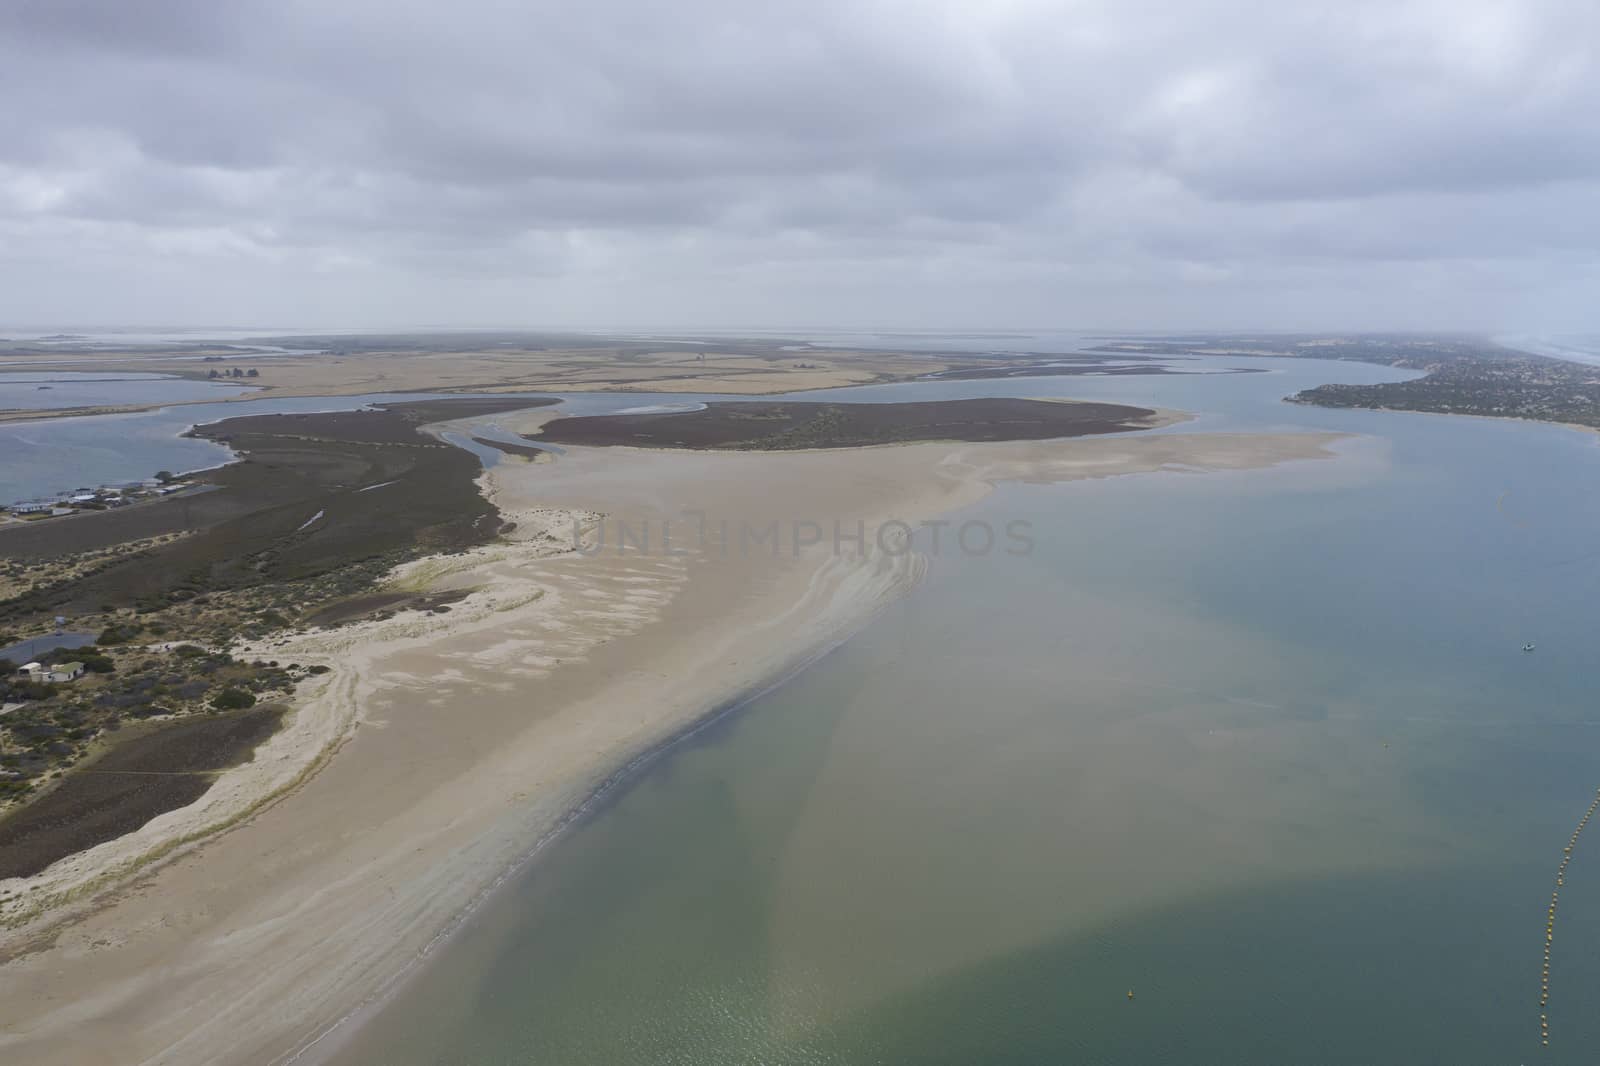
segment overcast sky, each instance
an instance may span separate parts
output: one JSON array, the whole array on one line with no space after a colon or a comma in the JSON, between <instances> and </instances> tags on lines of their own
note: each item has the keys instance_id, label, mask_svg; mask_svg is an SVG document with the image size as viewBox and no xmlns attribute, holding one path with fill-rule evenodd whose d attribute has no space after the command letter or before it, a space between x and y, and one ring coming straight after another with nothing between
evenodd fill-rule
<instances>
[{"instance_id":1,"label":"overcast sky","mask_svg":"<svg viewBox=\"0 0 1600 1066\"><path fill-rule=\"evenodd\" d=\"M3 0L0 4L0 323L352 326L800 327L804 326L1594 330L1600 319L1600 3L1579 2L1273 2L753 0L428 0Z\"/></svg>"}]
</instances>

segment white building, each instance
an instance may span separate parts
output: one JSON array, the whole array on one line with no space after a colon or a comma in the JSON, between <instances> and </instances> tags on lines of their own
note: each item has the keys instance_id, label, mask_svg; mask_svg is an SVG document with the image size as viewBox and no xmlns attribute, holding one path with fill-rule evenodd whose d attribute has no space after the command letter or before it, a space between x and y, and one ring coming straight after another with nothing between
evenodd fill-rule
<instances>
[{"instance_id":1,"label":"white building","mask_svg":"<svg viewBox=\"0 0 1600 1066\"><path fill-rule=\"evenodd\" d=\"M83 662L72 662L59 664L45 674L43 680L55 683L71 682L84 674Z\"/></svg>"}]
</instances>

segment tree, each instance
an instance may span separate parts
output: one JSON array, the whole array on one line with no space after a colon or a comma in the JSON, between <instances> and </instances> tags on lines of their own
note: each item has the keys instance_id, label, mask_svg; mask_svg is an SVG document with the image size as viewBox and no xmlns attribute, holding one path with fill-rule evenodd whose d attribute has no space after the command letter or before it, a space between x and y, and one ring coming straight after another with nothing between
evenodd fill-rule
<instances>
[{"instance_id":1,"label":"tree","mask_svg":"<svg viewBox=\"0 0 1600 1066\"><path fill-rule=\"evenodd\" d=\"M116 669L114 661L108 656L101 654L89 654L82 656L81 661L86 672L97 673L113 673Z\"/></svg>"},{"instance_id":2,"label":"tree","mask_svg":"<svg viewBox=\"0 0 1600 1066\"><path fill-rule=\"evenodd\" d=\"M220 373L217 369L213 368L208 371L208 379L217 379L221 377Z\"/></svg>"},{"instance_id":3,"label":"tree","mask_svg":"<svg viewBox=\"0 0 1600 1066\"><path fill-rule=\"evenodd\" d=\"M213 698L212 705L216 710L225 710L244 709L254 706L257 697L251 692L242 688L231 686L224 689Z\"/></svg>"},{"instance_id":4,"label":"tree","mask_svg":"<svg viewBox=\"0 0 1600 1066\"><path fill-rule=\"evenodd\" d=\"M175 475L169 470L161 470L156 472L155 478L158 482L165 483L174 479Z\"/></svg>"},{"instance_id":5,"label":"tree","mask_svg":"<svg viewBox=\"0 0 1600 1066\"><path fill-rule=\"evenodd\" d=\"M105 627L97 638L95 644L103 646L109 646L127 643L133 635L129 630L116 625Z\"/></svg>"},{"instance_id":6,"label":"tree","mask_svg":"<svg viewBox=\"0 0 1600 1066\"><path fill-rule=\"evenodd\" d=\"M259 371L255 368L251 368L246 372L246 377L253 378L259 377Z\"/></svg>"}]
</instances>

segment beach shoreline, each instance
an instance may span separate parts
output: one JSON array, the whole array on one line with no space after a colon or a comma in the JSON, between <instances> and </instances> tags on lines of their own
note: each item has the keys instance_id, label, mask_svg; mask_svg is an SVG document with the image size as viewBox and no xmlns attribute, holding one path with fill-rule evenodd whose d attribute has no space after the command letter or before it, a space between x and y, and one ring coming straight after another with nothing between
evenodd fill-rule
<instances>
[{"instance_id":1,"label":"beach shoreline","mask_svg":"<svg viewBox=\"0 0 1600 1066\"><path fill-rule=\"evenodd\" d=\"M814 549L775 559L560 552L559 521L597 514L646 520L687 504L759 522L788 517L922 521L978 501L999 481L1062 481L1154 471L1244 470L1327 456L1336 434L1117 436L1014 444L922 444L852 452L667 454L626 449L579 449L553 463L506 459L482 477L492 502L519 524L514 541L405 565L394 580L434 589L477 588L446 617L376 621L325 634L272 640L253 652L314 662L313 645L340 668L300 703L292 725L238 772L289 781L270 804L236 816L229 831L193 843L54 929L49 945L11 958L0 970L15 993L0 998L0 1048L38 1062L147 1061L279 1061L331 1051L327 1034L382 1000L481 899L644 763L822 655L920 580L928 561L917 553L866 552L856 560ZM174 834L188 807L96 850L136 847ZM0 935L0 950L17 951L45 922ZM308 736L323 740L310 773L286 754L311 751ZM153 967L170 976L159 990L144 986ZM446 716L472 714L458 729Z\"/></svg>"},{"instance_id":2,"label":"beach shoreline","mask_svg":"<svg viewBox=\"0 0 1600 1066\"><path fill-rule=\"evenodd\" d=\"M448 945L492 898L514 879L525 874L556 844L604 811L604 805L654 762L711 728L741 713L752 703L781 686L846 643L851 635L850 631L800 657L777 674L716 705L643 750L599 780L582 799L560 816L554 825L471 900L428 942L424 950L366 995L350 1012L304 1043L274 1060L274 1066L296 1063L314 1064L325 1062L359 1032L361 1026L381 1012L419 972L436 951ZM878 610L860 619L857 628L868 623Z\"/></svg>"}]
</instances>

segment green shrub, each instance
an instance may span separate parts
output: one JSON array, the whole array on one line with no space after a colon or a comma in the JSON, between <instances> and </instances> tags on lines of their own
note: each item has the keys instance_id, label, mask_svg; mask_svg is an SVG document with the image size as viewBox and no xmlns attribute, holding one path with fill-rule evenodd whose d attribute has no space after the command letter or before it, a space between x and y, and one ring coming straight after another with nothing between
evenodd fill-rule
<instances>
[{"instance_id":1,"label":"green shrub","mask_svg":"<svg viewBox=\"0 0 1600 1066\"><path fill-rule=\"evenodd\" d=\"M131 642L137 635L141 627L136 623L125 625L111 625L106 627L97 638L96 643L103 646L125 644Z\"/></svg>"},{"instance_id":2,"label":"green shrub","mask_svg":"<svg viewBox=\"0 0 1600 1066\"><path fill-rule=\"evenodd\" d=\"M216 710L231 710L244 709L254 706L256 702L256 696L246 689L231 686L224 689L213 698L212 705Z\"/></svg>"}]
</instances>

